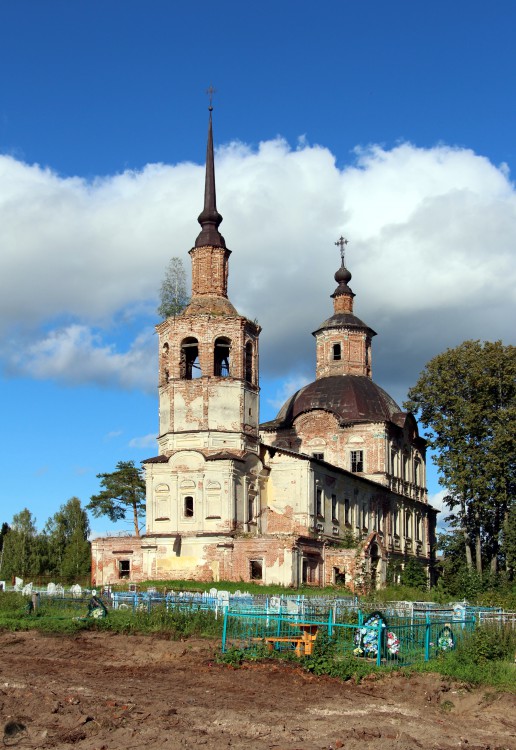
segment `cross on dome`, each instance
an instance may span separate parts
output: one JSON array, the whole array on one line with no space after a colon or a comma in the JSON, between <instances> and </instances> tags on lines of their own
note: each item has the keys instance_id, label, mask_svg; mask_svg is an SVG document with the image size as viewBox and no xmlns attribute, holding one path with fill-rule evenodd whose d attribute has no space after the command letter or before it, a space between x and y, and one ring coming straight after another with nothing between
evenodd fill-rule
<instances>
[{"instance_id":1,"label":"cross on dome","mask_svg":"<svg viewBox=\"0 0 516 750\"><path fill-rule=\"evenodd\" d=\"M345 248L348 243L348 240L341 235L338 241L337 240L334 244L340 248L341 259L342 267L345 267Z\"/></svg>"}]
</instances>

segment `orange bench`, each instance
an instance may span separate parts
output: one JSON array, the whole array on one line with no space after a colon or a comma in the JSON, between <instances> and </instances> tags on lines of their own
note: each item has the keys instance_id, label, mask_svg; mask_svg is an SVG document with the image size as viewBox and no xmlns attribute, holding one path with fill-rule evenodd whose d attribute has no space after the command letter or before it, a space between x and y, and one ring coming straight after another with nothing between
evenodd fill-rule
<instances>
[{"instance_id":1,"label":"orange bench","mask_svg":"<svg viewBox=\"0 0 516 750\"><path fill-rule=\"evenodd\" d=\"M291 637L277 636L268 636L260 640L264 641L271 652L274 648L274 644L281 642L295 644L295 652L298 657L311 655L313 650L313 646L317 636L318 626L306 623L288 623L292 627L298 628L302 631L300 635L293 634Z\"/></svg>"}]
</instances>

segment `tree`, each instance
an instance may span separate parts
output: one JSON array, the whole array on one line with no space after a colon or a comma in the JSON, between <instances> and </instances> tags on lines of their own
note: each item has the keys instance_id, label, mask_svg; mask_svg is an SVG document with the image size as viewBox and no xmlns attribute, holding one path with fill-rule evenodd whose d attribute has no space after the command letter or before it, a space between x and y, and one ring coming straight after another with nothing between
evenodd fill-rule
<instances>
[{"instance_id":1,"label":"tree","mask_svg":"<svg viewBox=\"0 0 516 750\"><path fill-rule=\"evenodd\" d=\"M3 522L1 527L0 530L0 551L2 551L4 538L8 532L9 532L10 528L7 522Z\"/></svg>"},{"instance_id":2,"label":"tree","mask_svg":"<svg viewBox=\"0 0 516 750\"><path fill-rule=\"evenodd\" d=\"M186 289L186 276L182 260L177 257L173 257L169 263L160 290L160 305L157 310L158 314L164 319L178 315L187 306L189 299Z\"/></svg>"},{"instance_id":3,"label":"tree","mask_svg":"<svg viewBox=\"0 0 516 750\"><path fill-rule=\"evenodd\" d=\"M428 579L425 567L420 560L413 558L409 558L406 562L400 574L400 583L405 586L415 588L423 591L428 589Z\"/></svg>"},{"instance_id":4,"label":"tree","mask_svg":"<svg viewBox=\"0 0 516 750\"><path fill-rule=\"evenodd\" d=\"M49 565L49 571L66 580L76 580L86 575L90 571L91 557L90 545L88 538L90 531L89 521L86 512L81 506L81 501L77 497L73 497L62 506L56 514L46 522L45 531L48 541Z\"/></svg>"},{"instance_id":5,"label":"tree","mask_svg":"<svg viewBox=\"0 0 516 750\"><path fill-rule=\"evenodd\" d=\"M121 461L116 464L116 469L113 473L98 474L97 477L101 480L100 484L104 489L97 495L92 496L86 508L91 511L96 518L105 515L113 522L125 519L128 512L132 510L132 517L135 535L139 538L139 519L145 514L145 484L142 470L135 467L134 461Z\"/></svg>"},{"instance_id":6,"label":"tree","mask_svg":"<svg viewBox=\"0 0 516 750\"><path fill-rule=\"evenodd\" d=\"M14 515L10 529L3 538L2 561L1 574L6 577L17 576L24 578L28 576L37 576L43 571L45 564L45 557L44 540L37 534L36 521L29 510L26 508L19 513Z\"/></svg>"},{"instance_id":7,"label":"tree","mask_svg":"<svg viewBox=\"0 0 516 750\"><path fill-rule=\"evenodd\" d=\"M449 491L444 501L452 512L448 519L462 534L467 567L481 575L486 562L495 574L500 557L503 527L515 499L516 475L516 347L505 346L500 342L468 341L435 357L427 364L414 387L409 390L409 399L404 406L418 415L422 425L432 431L426 435L430 446L437 452L434 459L440 474L439 482Z\"/></svg>"}]
</instances>

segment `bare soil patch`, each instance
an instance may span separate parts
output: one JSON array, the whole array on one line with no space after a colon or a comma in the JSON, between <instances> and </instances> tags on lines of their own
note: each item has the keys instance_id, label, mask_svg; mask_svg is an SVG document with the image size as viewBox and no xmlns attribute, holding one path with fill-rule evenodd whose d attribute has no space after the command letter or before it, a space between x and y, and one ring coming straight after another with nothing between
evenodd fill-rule
<instances>
[{"instance_id":1,"label":"bare soil patch","mask_svg":"<svg viewBox=\"0 0 516 750\"><path fill-rule=\"evenodd\" d=\"M516 750L516 696L449 683L434 675L416 675L409 678L396 674L380 679L369 678L359 684L312 676L284 663L255 664L236 669L214 663L216 644L200 640L179 642L153 637L86 632L76 637L50 636L32 632L14 633L0 633L0 734L6 747L33 748L76 748L83 750L176 749L206 747L263 750L366 750L458 750Z\"/></svg>"}]
</instances>

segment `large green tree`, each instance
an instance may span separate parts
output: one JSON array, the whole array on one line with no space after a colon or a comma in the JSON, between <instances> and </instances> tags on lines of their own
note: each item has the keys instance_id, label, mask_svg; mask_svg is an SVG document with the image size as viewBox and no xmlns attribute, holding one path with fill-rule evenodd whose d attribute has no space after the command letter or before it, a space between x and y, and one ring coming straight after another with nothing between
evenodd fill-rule
<instances>
[{"instance_id":1,"label":"large green tree","mask_svg":"<svg viewBox=\"0 0 516 750\"><path fill-rule=\"evenodd\" d=\"M3 538L2 561L1 575L6 577L17 576L24 578L41 574L46 566L46 554L44 539L37 533L36 520L29 510L26 508L19 513L14 515L10 529Z\"/></svg>"},{"instance_id":2,"label":"large green tree","mask_svg":"<svg viewBox=\"0 0 516 750\"><path fill-rule=\"evenodd\" d=\"M435 357L426 365L414 387L410 389L405 407L418 415L421 423L431 430L426 436L435 454L434 459L440 474L439 481L448 491L445 502L451 512L449 518L451 525L462 533L467 567L481 574L486 562L494 574L502 554L503 527L515 501L516 472L516 347L505 346L500 342L468 341Z\"/></svg>"},{"instance_id":3,"label":"large green tree","mask_svg":"<svg viewBox=\"0 0 516 750\"><path fill-rule=\"evenodd\" d=\"M90 544L88 540L90 529L87 513L81 506L80 500L76 497L72 497L46 522L45 531L48 541L48 559L49 572L57 574L59 578L71 581L85 576L90 570L91 557Z\"/></svg>"},{"instance_id":4,"label":"large green tree","mask_svg":"<svg viewBox=\"0 0 516 750\"><path fill-rule=\"evenodd\" d=\"M135 535L139 538L139 520L145 514L145 484L142 470L136 467L133 461L119 461L116 466L116 470L111 473L98 474L97 476L101 481L102 491L97 495L92 496L86 508L92 512L95 517L106 515L113 522L126 519L127 513L131 513Z\"/></svg>"},{"instance_id":5,"label":"large green tree","mask_svg":"<svg viewBox=\"0 0 516 750\"><path fill-rule=\"evenodd\" d=\"M160 316L164 319L178 315L187 306L189 299L186 288L186 277L183 263L181 259L177 257L172 257L169 263L160 290L160 304L157 311Z\"/></svg>"}]
</instances>

